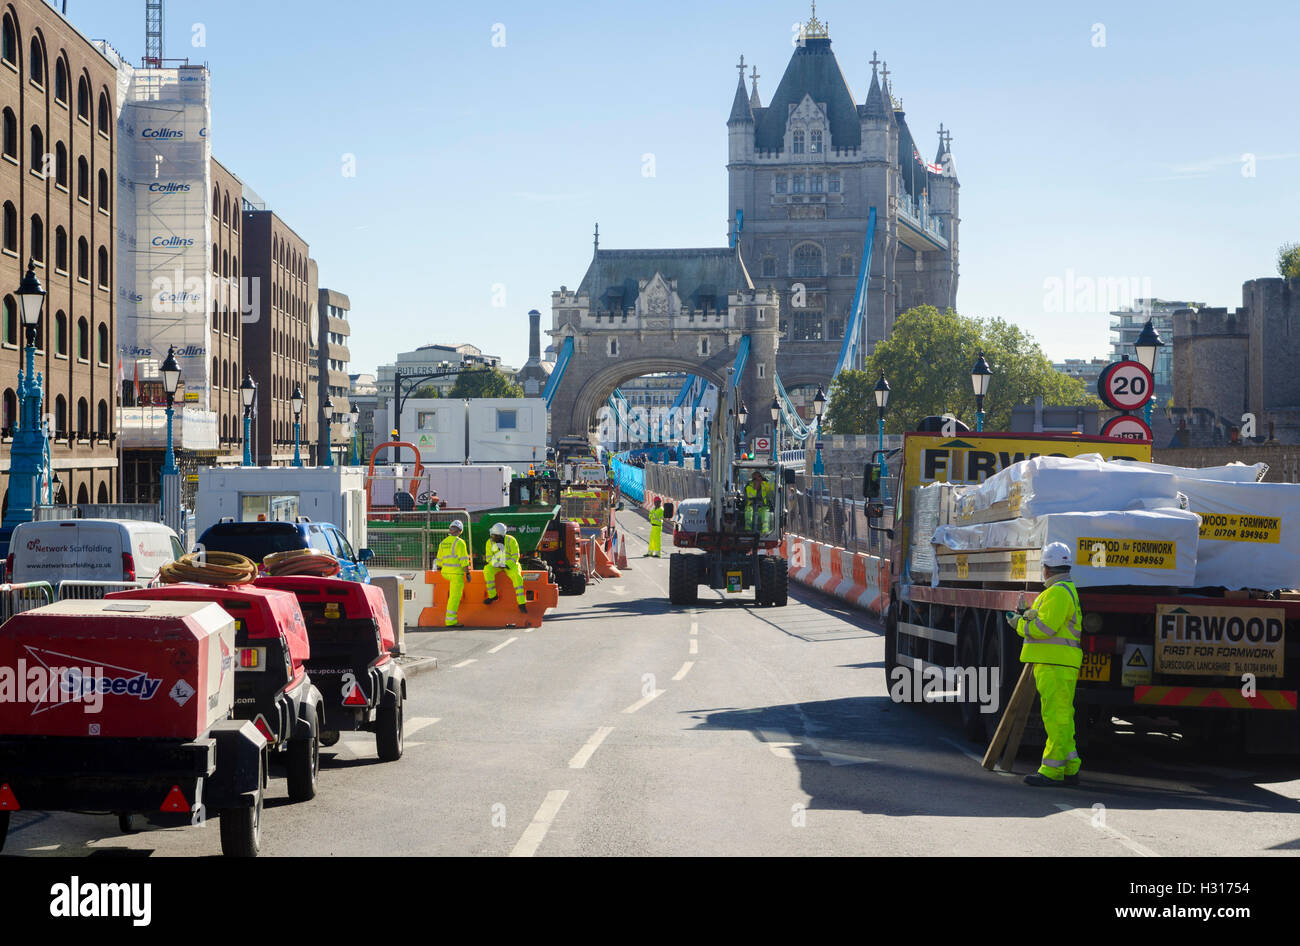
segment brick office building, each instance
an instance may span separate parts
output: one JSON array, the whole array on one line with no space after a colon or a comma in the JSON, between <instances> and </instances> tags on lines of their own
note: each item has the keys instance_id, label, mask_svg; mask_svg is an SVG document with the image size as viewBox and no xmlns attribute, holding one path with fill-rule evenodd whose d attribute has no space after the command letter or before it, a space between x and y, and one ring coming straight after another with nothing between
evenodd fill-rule
<instances>
[{"instance_id":1,"label":"brick office building","mask_svg":"<svg viewBox=\"0 0 1300 946\"><path fill-rule=\"evenodd\" d=\"M25 341L15 293L30 259L47 294L37 335L36 369L44 378L44 414L52 428L51 463L59 485L56 502L108 502L118 500L115 409L115 153L116 75L114 65L49 4L28 0L5 6L0 22L0 204L3 215L0 274L3 315L0 336L1 441L0 480L7 501L9 449L17 416L17 378Z\"/></svg>"}]
</instances>

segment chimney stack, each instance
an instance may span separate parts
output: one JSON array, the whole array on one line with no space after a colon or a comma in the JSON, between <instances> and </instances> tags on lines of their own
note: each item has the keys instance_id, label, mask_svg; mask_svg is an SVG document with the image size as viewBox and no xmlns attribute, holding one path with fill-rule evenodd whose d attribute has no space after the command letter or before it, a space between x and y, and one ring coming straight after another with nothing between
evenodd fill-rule
<instances>
[{"instance_id":1,"label":"chimney stack","mask_svg":"<svg viewBox=\"0 0 1300 946\"><path fill-rule=\"evenodd\" d=\"M540 361L541 352L540 339L540 322L541 316L538 310L534 309L529 311L530 328L529 361L535 363Z\"/></svg>"}]
</instances>

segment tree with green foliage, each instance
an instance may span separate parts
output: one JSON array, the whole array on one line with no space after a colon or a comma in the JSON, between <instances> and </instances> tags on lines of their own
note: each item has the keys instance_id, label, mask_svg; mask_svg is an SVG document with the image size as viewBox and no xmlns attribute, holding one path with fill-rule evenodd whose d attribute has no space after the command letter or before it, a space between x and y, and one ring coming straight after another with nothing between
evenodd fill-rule
<instances>
[{"instance_id":1,"label":"tree with green foliage","mask_svg":"<svg viewBox=\"0 0 1300 946\"><path fill-rule=\"evenodd\" d=\"M495 367L484 366L461 371L448 396L452 398L522 398L524 394L522 386Z\"/></svg>"},{"instance_id":2,"label":"tree with green foliage","mask_svg":"<svg viewBox=\"0 0 1300 946\"><path fill-rule=\"evenodd\" d=\"M411 396L417 399L433 399L440 398L441 394L437 387L431 384L424 384L417 388Z\"/></svg>"},{"instance_id":3,"label":"tree with green foliage","mask_svg":"<svg viewBox=\"0 0 1300 946\"><path fill-rule=\"evenodd\" d=\"M1284 244L1279 248L1277 264L1279 274L1284 278L1288 279L1300 277L1300 244L1292 242Z\"/></svg>"},{"instance_id":4,"label":"tree with green foliage","mask_svg":"<svg viewBox=\"0 0 1300 946\"><path fill-rule=\"evenodd\" d=\"M994 371L985 400L985 431L1008 430L1012 407L1031 403L1038 395L1050 406L1100 404L1082 381L1057 372L1032 337L1018 327L999 318L981 319L964 317L950 309L943 312L929 305L912 308L899 316L889 337L878 343L864 371L844 371L835 379L826 415L829 429L837 433L876 433L875 386L882 372L892 387L886 418L886 432L899 433L913 429L922 417L950 413L974 428L975 424L975 401L970 379L971 369L982 352Z\"/></svg>"}]
</instances>

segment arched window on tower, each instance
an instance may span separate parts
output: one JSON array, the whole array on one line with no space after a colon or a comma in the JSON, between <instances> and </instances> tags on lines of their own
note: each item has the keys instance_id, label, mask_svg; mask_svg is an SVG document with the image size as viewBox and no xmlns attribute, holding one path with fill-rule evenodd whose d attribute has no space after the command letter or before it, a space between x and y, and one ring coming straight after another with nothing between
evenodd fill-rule
<instances>
[{"instance_id":1,"label":"arched window on tower","mask_svg":"<svg viewBox=\"0 0 1300 946\"><path fill-rule=\"evenodd\" d=\"M822 260L823 256L821 247L813 243L804 243L795 248L793 273L794 277L817 277L823 274Z\"/></svg>"},{"instance_id":2,"label":"arched window on tower","mask_svg":"<svg viewBox=\"0 0 1300 946\"><path fill-rule=\"evenodd\" d=\"M810 132L809 147L809 152L815 154L821 153L823 149L823 132L820 130L813 130Z\"/></svg>"},{"instance_id":3,"label":"arched window on tower","mask_svg":"<svg viewBox=\"0 0 1300 946\"><path fill-rule=\"evenodd\" d=\"M795 130L792 135L792 153L797 154L801 154L805 153L805 138L803 130Z\"/></svg>"}]
</instances>

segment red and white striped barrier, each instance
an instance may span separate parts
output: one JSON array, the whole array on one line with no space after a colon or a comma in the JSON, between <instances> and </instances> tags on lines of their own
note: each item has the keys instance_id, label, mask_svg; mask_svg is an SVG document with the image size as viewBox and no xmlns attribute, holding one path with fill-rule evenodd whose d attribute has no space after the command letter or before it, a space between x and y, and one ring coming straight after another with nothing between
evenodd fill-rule
<instances>
[{"instance_id":1,"label":"red and white striped barrier","mask_svg":"<svg viewBox=\"0 0 1300 946\"><path fill-rule=\"evenodd\" d=\"M784 537L783 552L787 559L790 577L795 581L836 597L864 610L879 614L883 608L882 579L883 564L879 557L850 551L793 535Z\"/></svg>"}]
</instances>

